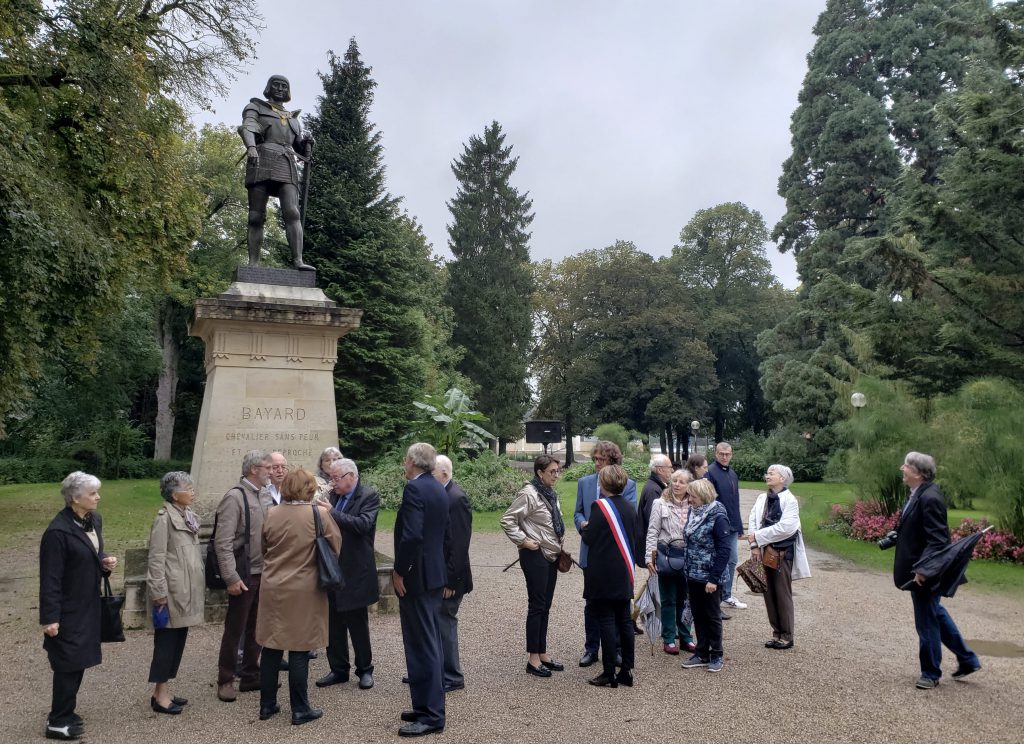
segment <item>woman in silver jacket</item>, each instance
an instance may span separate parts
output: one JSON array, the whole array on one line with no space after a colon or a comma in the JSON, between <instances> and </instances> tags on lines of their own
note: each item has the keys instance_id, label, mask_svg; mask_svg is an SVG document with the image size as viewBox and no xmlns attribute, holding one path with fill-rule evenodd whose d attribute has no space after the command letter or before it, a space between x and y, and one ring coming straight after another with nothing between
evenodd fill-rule
<instances>
[{"instance_id":1,"label":"woman in silver jacket","mask_svg":"<svg viewBox=\"0 0 1024 744\"><path fill-rule=\"evenodd\" d=\"M547 455L540 455L534 461L534 479L520 490L501 520L502 527L508 537L519 549L519 562L525 578L528 596L528 608L526 622L526 643L529 656L526 672L537 677L550 677L553 671L564 671L564 666L548 655L546 642L549 614L557 580L557 565L565 532L559 501L554 486L561 472L558 461Z\"/></svg>"},{"instance_id":2,"label":"woman in silver jacket","mask_svg":"<svg viewBox=\"0 0 1024 744\"><path fill-rule=\"evenodd\" d=\"M669 485L653 503L646 541L647 568L651 574L658 574L658 585L662 609L661 613L663 649L666 654L677 655L681 652L676 637L690 654L696 650L687 618L687 589L682 556L685 546L685 526L690 510L687 494L691 474L683 468L672 472ZM659 555L661 564L663 571L658 571Z\"/></svg>"},{"instance_id":3,"label":"woman in silver jacket","mask_svg":"<svg viewBox=\"0 0 1024 744\"><path fill-rule=\"evenodd\" d=\"M164 474L160 484L161 495L166 503L156 516L150 534L147 573L147 587L156 620L157 612L163 616L154 631L154 651L148 680L155 685L150 703L153 712L173 715L180 714L188 700L171 694L168 682L176 677L186 642L189 627L204 623L205 576L199 538L200 520L190 507L194 499L194 483L189 473L175 471Z\"/></svg>"}]
</instances>

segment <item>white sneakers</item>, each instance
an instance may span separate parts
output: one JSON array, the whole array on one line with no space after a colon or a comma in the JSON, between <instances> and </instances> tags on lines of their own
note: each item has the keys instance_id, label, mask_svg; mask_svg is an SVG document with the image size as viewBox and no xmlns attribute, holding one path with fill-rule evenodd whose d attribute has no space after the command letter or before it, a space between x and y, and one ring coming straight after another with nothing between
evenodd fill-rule
<instances>
[{"instance_id":1,"label":"white sneakers","mask_svg":"<svg viewBox=\"0 0 1024 744\"><path fill-rule=\"evenodd\" d=\"M731 596L722 601L722 604L730 607L736 609L745 609L749 606L741 601L734 596Z\"/></svg>"}]
</instances>

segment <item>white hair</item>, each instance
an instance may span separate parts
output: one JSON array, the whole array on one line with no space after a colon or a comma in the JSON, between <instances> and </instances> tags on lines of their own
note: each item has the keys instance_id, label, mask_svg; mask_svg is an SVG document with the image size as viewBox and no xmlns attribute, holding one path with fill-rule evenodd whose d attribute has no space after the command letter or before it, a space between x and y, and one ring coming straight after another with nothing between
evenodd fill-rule
<instances>
[{"instance_id":1,"label":"white hair","mask_svg":"<svg viewBox=\"0 0 1024 744\"><path fill-rule=\"evenodd\" d=\"M434 470L437 471L439 470L449 475L449 477L453 476L453 464L450 458L442 454L438 454L435 459L435 465Z\"/></svg>"},{"instance_id":2,"label":"white hair","mask_svg":"<svg viewBox=\"0 0 1024 744\"><path fill-rule=\"evenodd\" d=\"M671 460L667 455L661 454L653 454L649 463L649 469L653 474L657 467L666 465L671 466Z\"/></svg>"},{"instance_id":3,"label":"white hair","mask_svg":"<svg viewBox=\"0 0 1024 744\"><path fill-rule=\"evenodd\" d=\"M350 473L356 474L355 475L358 480L359 472L357 464L351 459L347 458L343 458L334 461L330 467L331 475L337 470L341 476Z\"/></svg>"},{"instance_id":4,"label":"white hair","mask_svg":"<svg viewBox=\"0 0 1024 744\"><path fill-rule=\"evenodd\" d=\"M784 487L788 488L794 482L794 476L792 470L787 466L780 464L772 464L767 469L768 471L775 470L782 478Z\"/></svg>"},{"instance_id":5,"label":"white hair","mask_svg":"<svg viewBox=\"0 0 1024 744\"><path fill-rule=\"evenodd\" d=\"M249 475L255 467L260 465L270 460L270 455L266 450L259 449L249 451L243 456L242 465L242 476L245 477Z\"/></svg>"},{"instance_id":6,"label":"white hair","mask_svg":"<svg viewBox=\"0 0 1024 744\"><path fill-rule=\"evenodd\" d=\"M75 498L90 490L98 490L101 485L101 481L94 476L81 471L74 471L67 476L61 483L61 493L67 506L70 506Z\"/></svg>"}]
</instances>

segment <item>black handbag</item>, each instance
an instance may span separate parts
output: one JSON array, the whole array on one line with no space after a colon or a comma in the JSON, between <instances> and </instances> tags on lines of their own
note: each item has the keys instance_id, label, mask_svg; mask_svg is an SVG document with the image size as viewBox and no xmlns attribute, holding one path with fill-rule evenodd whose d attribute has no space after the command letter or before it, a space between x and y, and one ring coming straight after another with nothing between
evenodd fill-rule
<instances>
[{"instance_id":1,"label":"black handbag","mask_svg":"<svg viewBox=\"0 0 1024 744\"><path fill-rule=\"evenodd\" d=\"M215 517L214 529L207 545L205 567L205 582L208 589L215 590L226 590L226 584L221 575L215 547L215 540L217 528L217 518ZM244 507L245 527L245 539L242 545L234 551L236 570L243 581L248 580L249 576L249 550L251 526L251 519L247 497L244 489L239 489L242 494Z\"/></svg>"},{"instance_id":2,"label":"black handbag","mask_svg":"<svg viewBox=\"0 0 1024 744\"><path fill-rule=\"evenodd\" d=\"M113 595L108 577L104 576L103 581L103 591L101 597L101 621L100 630L101 642L125 642L121 612L125 601L125 595Z\"/></svg>"},{"instance_id":3,"label":"black handbag","mask_svg":"<svg viewBox=\"0 0 1024 744\"><path fill-rule=\"evenodd\" d=\"M340 568L338 557L324 534L319 508L315 504L312 506L315 526L315 550L317 559L319 579L319 588L325 592L333 592L341 590L345 584Z\"/></svg>"},{"instance_id":4,"label":"black handbag","mask_svg":"<svg viewBox=\"0 0 1024 744\"><path fill-rule=\"evenodd\" d=\"M658 575L684 576L685 570L685 545L679 545L680 540L674 540L668 544L659 542L657 546L656 568Z\"/></svg>"}]
</instances>

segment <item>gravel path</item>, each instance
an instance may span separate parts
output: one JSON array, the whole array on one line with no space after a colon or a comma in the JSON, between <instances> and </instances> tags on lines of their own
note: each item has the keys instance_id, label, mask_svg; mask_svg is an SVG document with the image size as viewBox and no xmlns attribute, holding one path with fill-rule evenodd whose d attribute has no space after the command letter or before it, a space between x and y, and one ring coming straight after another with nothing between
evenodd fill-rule
<instances>
[{"instance_id":1,"label":"gravel path","mask_svg":"<svg viewBox=\"0 0 1024 744\"><path fill-rule=\"evenodd\" d=\"M546 680L525 675L524 628L526 597L521 570L500 571L517 554L502 534L478 533L471 547L476 590L464 600L461 612L461 643L468 688L447 696L448 726L437 742L590 742L600 740L735 742L1021 742L1024 659L982 656L983 670L960 684L947 678L956 662L946 657L943 683L934 691L917 691L917 642L909 597L893 588L890 575L860 569L833 557L810 551L813 578L795 583L796 647L783 653L762 646L770 634L761 599L742 590L737 595L751 606L725 623L725 670L718 675L680 668L681 657L668 656L639 637L635 688L596 689L585 683L596 671L575 666L582 649L582 573L576 569L559 577L548 642L553 655L566 663L567 670ZM152 643L146 632L132 631L124 644L104 645L104 664L86 672L78 708L87 721L87 741L108 743L161 741L224 742L395 742L399 712L409 705L398 616L371 618L377 685L370 691L359 691L353 683L320 691L312 681L327 670L323 654L311 666L311 699L327 712L321 721L292 728L287 711L268 722L257 721L258 693L243 693L233 705L216 701L214 683L219 626L192 629L175 692L192 700L181 717L158 716L149 710L147 677ZM51 676L41 645L34 609L0 624L0 742L40 741L49 702ZM985 593L966 586L947 604L966 638L1024 645L1024 602ZM377 548L390 553L391 533L380 533ZM571 550L576 553L579 539L573 534ZM748 509L753 494L743 494Z\"/></svg>"}]
</instances>

